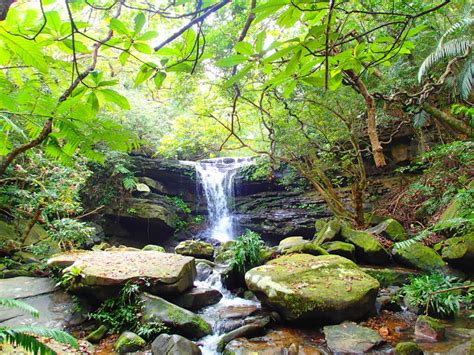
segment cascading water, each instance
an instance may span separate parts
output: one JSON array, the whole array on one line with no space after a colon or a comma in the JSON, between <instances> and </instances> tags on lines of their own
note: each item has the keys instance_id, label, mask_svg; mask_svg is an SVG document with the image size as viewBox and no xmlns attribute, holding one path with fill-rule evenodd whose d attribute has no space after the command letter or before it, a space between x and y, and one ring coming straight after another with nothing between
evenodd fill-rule
<instances>
[{"instance_id":1,"label":"cascading water","mask_svg":"<svg viewBox=\"0 0 474 355\"><path fill-rule=\"evenodd\" d=\"M234 187L234 179L240 168L251 163L251 158L218 158L202 160L196 164L196 171L203 189L207 204L209 218L210 228L206 231L207 237L222 242L232 240L234 236L234 224L231 209Z\"/></svg>"}]
</instances>

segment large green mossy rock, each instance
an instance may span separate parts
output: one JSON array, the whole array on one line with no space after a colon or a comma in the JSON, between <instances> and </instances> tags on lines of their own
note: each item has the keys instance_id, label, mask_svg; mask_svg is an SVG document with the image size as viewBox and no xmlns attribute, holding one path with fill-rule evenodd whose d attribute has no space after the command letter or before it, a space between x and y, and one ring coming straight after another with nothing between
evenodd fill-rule
<instances>
[{"instance_id":1,"label":"large green mossy rock","mask_svg":"<svg viewBox=\"0 0 474 355\"><path fill-rule=\"evenodd\" d=\"M330 220L318 231L313 240L315 244L319 246L326 242L329 242L334 240L338 237L341 230L341 224L339 221L335 220Z\"/></svg>"},{"instance_id":2,"label":"large green mossy rock","mask_svg":"<svg viewBox=\"0 0 474 355\"><path fill-rule=\"evenodd\" d=\"M414 276L419 275L419 272L415 270L407 269L396 267L387 268L381 267L362 267L363 271L378 280L382 287L395 286L402 286L410 282L410 279Z\"/></svg>"},{"instance_id":3,"label":"large green mossy rock","mask_svg":"<svg viewBox=\"0 0 474 355\"><path fill-rule=\"evenodd\" d=\"M319 246L315 245L312 241L301 239L300 241L296 241L291 243L290 242L284 243L279 245L277 251L280 254L285 255L295 253L304 253L314 255L328 255L329 253Z\"/></svg>"},{"instance_id":4,"label":"large green mossy rock","mask_svg":"<svg viewBox=\"0 0 474 355\"><path fill-rule=\"evenodd\" d=\"M213 260L214 250L213 246L209 243L203 241L195 240L187 240L179 243L175 248L175 253L183 255L190 256L201 259Z\"/></svg>"},{"instance_id":5,"label":"large green mossy rock","mask_svg":"<svg viewBox=\"0 0 474 355\"><path fill-rule=\"evenodd\" d=\"M393 250L394 256L397 261L409 267L411 267L427 272L434 272L443 270L445 266L445 262L442 259L433 249L426 246L418 242L416 242L409 245L409 246L397 248Z\"/></svg>"},{"instance_id":6,"label":"large green mossy rock","mask_svg":"<svg viewBox=\"0 0 474 355\"><path fill-rule=\"evenodd\" d=\"M337 323L347 319L352 320L359 319L373 309L379 285L378 281L365 273L353 262L345 258L335 255L314 256L307 254L293 254L275 259L262 266L252 269L246 273L245 280L248 287L266 304L277 311L288 321L307 321L325 324Z\"/></svg>"},{"instance_id":7,"label":"large green mossy rock","mask_svg":"<svg viewBox=\"0 0 474 355\"><path fill-rule=\"evenodd\" d=\"M423 352L421 348L414 342L401 342L396 345L395 350L395 355L423 355Z\"/></svg>"},{"instance_id":8,"label":"large green mossy rock","mask_svg":"<svg viewBox=\"0 0 474 355\"><path fill-rule=\"evenodd\" d=\"M355 260L355 246L352 244L338 241L335 241L331 242L326 242L320 246L330 254L338 255L347 258L351 260Z\"/></svg>"},{"instance_id":9,"label":"large green mossy rock","mask_svg":"<svg viewBox=\"0 0 474 355\"><path fill-rule=\"evenodd\" d=\"M370 328L364 327L352 322L345 322L340 325L326 326L323 329L328 347L335 353L352 354L359 354L366 353L383 342L382 337L374 330Z\"/></svg>"},{"instance_id":10,"label":"large green mossy rock","mask_svg":"<svg viewBox=\"0 0 474 355\"><path fill-rule=\"evenodd\" d=\"M355 230L347 226L343 226L341 229L341 235L343 239L347 242L352 243L356 248L356 256L357 260L371 264L382 265L387 263L390 261L390 257L388 253L376 238L370 233L365 231L361 231Z\"/></svg>"},{"instance_id":11,"label":"large green mossy rock","mask_svg":"<svg viewBox=\"0 0 474 355\"><path fill-rule=\"evenodd\" d=\"M394 219L388 218L377 225L367 230L369 233L382 235L395 242L403 241L407 239L408 235L405 229L401 223Z\"/></svg>"},{"instance_id":12,"label":"large green mossy rock","mask_svg":"<svg viewBox=\"0 0 474 355\"><path fill-rule=\"evenodd\" d=\"M159 297L145 293L141 295L142 307L142 322L145 323L156 321L162 322L173 331L181 335L194 339L198 339L207 335L212 334L212 328L204 319L194 313L173 304Z\"/></svg>"},{"instance_id":13,"label":"large green mossy rock","mask_svg":"<svg viewBox=\"0 0 474 355\"><path fill-rule=\"evenodd\" d=\"M443 260L456 267L458 267L470 272L474 272L474 233L471 233L462 237L454 237L449 239L442 243L442 248L441 255Z\"/></svg>"},{"instance_id":14,"label":"large green mossy rock","mask_svg":"<svg viewBox=\"0 0 474 355\"><path fill-rule=\"evenodd\" d=\"M68 272L72 266L78 268L81 272L79 277L75 278L69 290L90 295L103 299L116 296L123 285L129 282L133 282L145 279L148 283L143 283L142 288L151 293L159 295L177 295L192 287L196 272L194 258L186 256L155 251L131 250L122 250L118 249L113 251L83 251L61 254L47 260L49 265L61 267L68 267L62 272Z\"/></svg>"},{"instance_id":15,"label":"large green mossy rock","mask_svg":"<svg viewBox=\"0 0 474 355\"><path fill-rule=\"evenodd\" d=\"M126 331L121 334L117 340L114 346L114 350L119 353L128 353L135 352L143 348L146 344L145 340L136 334L131 332Z\"/></svg>"}]
</instances>

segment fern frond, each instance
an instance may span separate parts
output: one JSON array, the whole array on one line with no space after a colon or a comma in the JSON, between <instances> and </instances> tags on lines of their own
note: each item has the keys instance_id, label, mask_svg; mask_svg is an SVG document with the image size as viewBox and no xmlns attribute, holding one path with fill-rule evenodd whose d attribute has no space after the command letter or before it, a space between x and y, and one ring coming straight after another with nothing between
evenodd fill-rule
<instances>
[{"instance_id":1,"label":"fern frond","mask_svg":"<svg viewBox=\"0 0 474 355\"><path fill-rule=\"evenodd\" d=\"M454 39L447 42L440 46L425 59L419 69L418 76L418 81L421 82L422 78L428 71L431 68L439 61L446 58L464 55L467 49L472 47L472 41L465 39Z\"/></svg>"},{"instance_id":2,"label":"fern frond","mask_svg":"<svg viewBox=\"0 0 474 355\"><path fill-rule=\"evenodd\" d=\"M464 65L459 76L459 90L461 98L465 100L469 97L474 85L474 62L473 55L471 52L471 55Z\"/></svg>"},{"instance_id":3,"label":"fern frond","mask_svg":"<svg viewBox=\"0 0 474 355\"><path fill-rule=\"evenodd\" d=\"M63 331L40 326L33 326L24 325L20 326L10 327L7 332L17 333L17 334L21 333L25 333L36 336L48 338L52 339L58 342L63 344L67 344L75 348L78 348L78 344L76 339L69 334Z\"/></svg>"},{"instance_id":4,"label":"fern frond","mask_svg":"<svg viewBox=\"0 0 474 355\"><path fill-rule=\"evenodd\" d=\"M39 340L32 335L23 333L17 333L9 329L0 331L0 341L8 343L22 348L26 351L35 355L56 355L56 353Z\"/></svg>"},{"instance_id":5,"label":"fern frond","mask_svg":"<svg viewBox=\"0 0 474 355\"><path fill-rule=\"evenodd\" d=\"M35 308L24 302L15 299L9 298L0 298L0 307L3 307L17 309L30 314L34 317L37 318L39 317L39 312Z\"/></svg>"},{"instance_id":6,"label":"fern frond","mask_svg":"<svg viewBox=\"0 0 474 355\"><path fill-rule=\"evenodd\" d=\"M413 117L413 126L416 128L420 128L424 126L428 120L430 116L429 115L426 111L422 110L420 112L416 113Z\"/></svg>"},{"instance_id":7,"label":"fern frond","mask_svg":"<svg viewBox=\"0 0 474 355\"><path fill-rule=\"evenodd\" d=\"M438 48L442 46L444 42L444 41L447 37L455 32L460 29L464 29L464 28L474 24L474 18L465 18L454 24L444 33L440 39L438 44Z\"/></svg>"},{"instance_id":8,"label":"fern frond","mask_svg":"<svg viewBox=\"0 0 474 355\"><path fill-rule=\"evenodd\" d=\"M429 230L425 230L421 232L421 233L414 237L410 239L403 241L395 243L394 243L393 247L397 249L405 249L409 247L415 243L420 242L429 237L430 233L430 231Z\"/></svg>"}]
</instances>

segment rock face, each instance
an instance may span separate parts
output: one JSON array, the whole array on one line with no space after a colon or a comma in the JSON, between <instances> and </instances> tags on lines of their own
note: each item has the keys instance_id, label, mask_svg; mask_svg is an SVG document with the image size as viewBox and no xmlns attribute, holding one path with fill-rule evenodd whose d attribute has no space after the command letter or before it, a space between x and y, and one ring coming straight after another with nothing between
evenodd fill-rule
<instances>
[{"instance_id":1,"label":"rock face","mask_svg":"<svg viewBox=\"0 0 474 355\"><path fill-rule=\"evenodd\" d=\"M334 241L332 242L327 242L322 245L323 250L324 249L330 254L338 255L346 258L351 260L355 260L355 246L352 244L338 241Z\"/></svg>"},{"instance_id":2,"label":"rock face","mask_svg":"<svg viewBox=\"0 0 474 355\"><path fill-rule=\"evenodd\" d=\"M407 239L407 233L402 225L397 220L390 218L384 220L380 223L372 228L368 229L368 232L375 234L379 234L384 236L393 241L396 242L402 241Z\"/></svg>"},{"instance_id":3,"label":"rock face","mask_svg":"<svg viewBox=\"0 0 474 355\"><path fill-rule=\"evenodd\" d=\"M445 264L441 257L432 249L420 243L416 242L406 247L397 249L393 251L396 260L405 265L409 267L413 267L420 270L428 272L433 272L442 270L445 266Z\"/></svg>"},{"instance_id":4,"label":"rock face","mask_svg":"<svg viewBox=\"0 0 474 355\"><path fill-rule=\"evenodd\" d=\"M322 227L315 236L314 241L316 245L320 245L326 242L329 242L335 240L339 234L341 230L341 223L336 220L331 220L322 226Z\"/></svg>"},{"instance_id":5,"label":"rock face","mask_svg":"<svg viewBox=\"0 0 474 355\"><path fill-rule=\"evenodd\" d=\"M177 333L193 339L198 339L212 333L212 329L210 325L199 316L187 310L170 303L159 297L144 293L141 297L143 302L142 309L142 322L160 321Z\"/></svg>"},{"instance_id":6,"label":"rock face","mask_svg":"<svg viewBox=\"0 0 474 355\"><path fill-rule=\"evenodd\" d=\"M79 322L85 319L78 315L73 315L74 304L71 296L58 289L52 279L44 278L22 277L18 277L2 280L0 280L0 297L18 299L32 306L38 310L40 314L40 318L33 318L28 314L16 309L0 308L0 326L31 325L39 325L57 329L62 329L71 324Z\"/></svg>"},{"instance_id":7,"label":"rock face","mask_svg":"<svg viewBox=\"0 0 474 355\"><path fill-rule=\"evenodd\" d=\"M195 240L187 240L179 243L175 248L175 252L178 254L195 257L195 258L213 260L214 251L213 246L209 243L203 241Z\"/></svg>"},{"instance_id":8,"label":"rock face","mask_svg":"<svg viewBox=\"0 0 474 355\"><path fill-rule=\"evenodd\" d=\"M172 335L165 334L161 334L152 342L151 346L152 354L155 355L180 355L184 354L189 355L201 355L201 351L197 345L191 341L181 336L176 334Z\"/></svg>"},{"instance_id":9,"label":"rock face","mask_svg":"<svg viewBox=\"0 0 474 355\"><path fill-rule=\"evenodd\" d=\"M77 292L90 294L102 299L116 295L121 287L128 282L146 278L149 282L149 286L143 285L144 289L154 294L165 295L179 294L192 286L196 273L194 258L184 256L153 251L124 251L119 250L115 251L89 251L61 254L48 260L48 264L62 267L75 266L81 270L81 277L77 278L72 285L71 289Z\"/></svg>"},{"instance_id":10,"label":"rock face","mask_svg":"<svg viewBox=\"0 0 474 355\"><path fill-rule=\"evenodd\" d=\"M340 256L332 255L313 256L306 254L293 254L275 259L262 266L252 269L246 273L245 278L248 287L265 303L276 310L288 321L306 321L328 324L332 324L347 320L355 320L365 315L374 307L375 299L379 286L378 281L366 274L353 262Z\"/></svg>"},{"instance_id":11,"label":"rock face","mask_svg":"<svg viewBox=\"0 0 474 355\"><path fill-rule=\"evenodd\" d=\"M365 353L381 343L383 340L377 332L369 328L357 325L356 323L350 322L345 322L338 325L324 327L324 332L328 347L335 353Z\"/></svg>"},{"instance_id":12,"label":"rock face","mask_svg":"<svg viewBox=\"0 0 474 355\"><path fill-rule=\"evenodd\" d=\"M422 315L417 318L415 325L415 335L417 338L434 341L439 341L444 339L445 335L445 328L440 321L434 318L427 316Z\"/></svg>"},{"instance_id":13,"label":"rock face","mask_svg":"<svg viewBox=\"0 0 474 355\"><path fill-rule=\"evenodd\" d=\"M177 297L172 299L172 303L183 308L191 310L198 310L207 306L212 305L217 303L221 300L223 296L218 290L209 288L202 288L196 287L182 294Z\"/></svg>"}]
</instances>

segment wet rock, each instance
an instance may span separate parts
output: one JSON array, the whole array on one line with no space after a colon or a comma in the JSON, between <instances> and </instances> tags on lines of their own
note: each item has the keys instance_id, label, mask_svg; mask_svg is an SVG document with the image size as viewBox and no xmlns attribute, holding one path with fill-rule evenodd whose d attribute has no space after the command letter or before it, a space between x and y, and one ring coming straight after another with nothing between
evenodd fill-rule
<instances>
[{"instance_id":1,"label":"wet rock","mask_svg":"<svg viewBox=\"0 0 474 355\"><path fill-rule=\"evenodd\" d=\"M415 325L415 334L416 338L434 341L439 341L444 339L445 335L445 328L440 321L434 318L427 316L422 315L417 318Z\"/></svg>"},{"instance_id":2,"label":"wet rock","mask_svg":"<svg viewBox=\"0 0 474 355\"><path fill-rule=\"evenodd\" d=\"M341 324L332 326L325 326L323 329L328 347L335 353L365 353L382 343L384 341L376 331L366 327L360 326L352 322L345 322Z\"/></svg>"},{"instance_id":3,"label":"wet rock","mask_svg":"<svg viewBox=\"0 0 474 355\"><path fill-rule=\"evenodd\" d=\"M98 328L89 333L85 339L86 340L92 343L98 343L106 334L108 330L108 327L104 325L100 325Z\"/></svg>"},{"instance_id":4,"label":"wet rock","mask_svg":"<svg viewBox=\"0 0 474 355\"><path fill-rule=\"evenodd\" d=\"M232 250L232 246L233 246L235 242L233 241L229 241L221 244L217 249L215 253L215 262L218 263L227 264L232 257L233 253Z\"/></svg>"},{"instance_id":5,"label":"wet rock","mask_svg":"<svg viewBox=\"0 0 474 355\"><path fill-rule=\"evenodd\" d=\"M411 277L419 274L419 271L411 269L406 269L398 267L389 268L377 267L362 267L363 271L370 275L378 280L382 287L393 286L402 286L410 282Z\"/></svg>"},{"instance_id":6,"label":"wet rock","mask_svg":"<svg viewBox=\"0 0 474 355\"><path fill-rule=\"evenodd\" d=\"M421 348L414 342L401 342L396 345L395 350L395 355L423 355L423 352Z\"/></svg>"},{"instance_id":7,"label":"wet rock","mask_svg":"<svg viewBox=\"0 0 474 355\"><path fill-rule=\"evenodd\" d=\"M433 272L440 271L445 268L445 264L441 257L432 249L418 242L415 242L406 247L394 249L393 252L395 259L399 262L409 267L413 267L420 270L428 272Z\"/></svg>"},{"instance_id":8,"label":"wet rock","mask_svg":"<svg viewBox=\"0 0 474 355\"><path fill-rule=\"evenodd\" d=\"M382 235L395 242L403 241L407 239L407 233L405 229L401 223L394 219L388 218L383 221L379 224L367 230L369 233L374 234Z\"/></svg>"},{"instance_id":9,"label":"wet rock","mask_svg":"<svg viewBox=\"0 0 474 355\"><path fill-rule=\"evenodd\" d=\"M231 341L238 338L245 337L249 337L257 335L263 331L270 321L270 317L264 317L252 323L247 324L232 331L228 333L221 337L218 343L217 348L217 352L223 352L227 344Z\"/></svg>"},{"instance_id":10,"label":"wet rock","mask_svg":"<svg viewBox=\"0 0 474 355\"><path fill-rule=\"evenodd\" d=\"M161 252L165 253L167 251L161 246L150 244L148 244L142 248L142 250L147 251L154 251Z\"/></svg>"},{"instance_id":11,"label":"wet rock","mask_svg":"<svg viewBox=\"0 0 474 355\"><path fill-rule=\"evenodd\" d=\"M294 329L278 329L269 331L263 336L249 339L243 338L234 339L226 345L223 354L228 355L247 355L252 354L265 355L286 354L290 355L299 354L310 354L312 355L327 354L327 351L319 348L317 344L305 335L300 334L300 332Z\"/></svg>"},{"instance_id":12,"label":"wet rock","mask_svg":"<svg viewBox=\"0 0 474 355\"><path fill-rule=\"evenodd\" d=\"M341 235L343 239L347 242L354 244L356 249L356 256L358 260L372 264L379 265L388 263L390 259L389 255L382 245L377 241L373 235L367 232L355 230L347 226L343 226L341 230Z\"/></svg>"},{"instance_id":13,"label":"wet rock","mask_svg":"<svg viewBox=\"0 0 474 355\"><path fill-rule=\"evenodd\" d=\"M474 258L474 233L470 233L462 237L454 237L442 242L440 247L442 248L441 255L443 260L454 266L465 270L469 272L473 272Z\"/></svg>"},{"instance_id":14,"label":"wet rock","mask_svg":"<svg viewBox=\"0 0 474 355\"><path fill-rule=\"evenodd\" d=\"M327 251L330 254L338 255L346 258L351 260L355 260L355 246L352 244L338 241L334 241L332 242L327 242L321 245L321 247Z\"/></svg>"},{"instance_id":15,"label":"wet rock","mask_svg":"<svg viewBox=\"0 0 474 355\"><path fill-rule=\"evenodd\" d=\"M195 287L171 300L176 305L186 309L195 311L208 306L218 303L222 298L222 294L218 290L210 288L203 288Z\"/></svg>"},{"instance_id":16,"label":"wet rock","mask_svg":"<svg viewBox=\"0 0 474 355\"><path fill-rule=\"evenodd\" d=\"M126 331L121 334L118 339L114 345L114 350L120 353L128 353L137 351L143 348L146 344L145 340L136 334L132 332Z\"/></svg>"},{"instance_id":17,"label":"wet rock","mask_svg":"<svg viewBox=\"0 0 474 355\"><path fill-rule=\"evenodd\" d=\"M213 246L209 243L201 241L195 240L187 240L178 244L175 248L175 252L178 254L204 259L213 260L214 251Z\"/></svg>"},{"instance_id":18,"label":"wet rock","mask_svg":"<svg viewBox=\"0 0 474 355\"><path fill-rule=\"evenodd\" d=\"M213 272L213 268L207 264L203 262L198 262L196 265L196 273L197 271L196 280L199 281L203 281L209 278L209 277Z\"/></svg>"},{"instance_id":19,"label":"wet rock","mask_svg":"<svg viewBox=\"0 0 474 355\"><path fill-rule=\"evenodd\" d=\"M159 297L145 293L141 295L142 305L142 322L158 321L162 322L172 330L181 335L194 339L198 339L204 336L212 333L211 326L203 319L199 316L187 310L177 306Z\"/></svg>"},{"instance_id":20,"label":"wet rock","mask_svg":"<svg viewBox=\"0 0 474 355\"><path fill-rule=\"evenodd\" d=\"M152 192L156 193L165 194L166 194L166 190L164 185L157 181L147 177L139 177L138 180L140 183L144 184L150 188Z\"/></svg>"},{"instance_id":21,"label":"wet rock","mask_svg":"<svg viewBox=\"0 0 474 355\"><path fill-rule=\"evenodd\" d=\"M193 342L181 336L176 334L172 335L165 334L161 334L152 342L151 346L151 350L153 355L200 355L201 351L197 345Z\"/></svg>"},{"instance_id":22,"label":"wet rock","mask_svg":"<svg viewBox=\"0 0 474 355\"><path fill-rule=\"evenodd\" d=\"M54 280L46 278L22 277L17 277L8 279L0 280L0 298L8 298L19 299L37 309L40 314L39 318L32 318L30 314L25 313L17 309L12 309L4 308L0 309L0 326L33 325L39 325L57 329L63 329L75 320L75 324L85 320L85 316L82 314L74 315L74 303L70 295L58 289L55 284Z\"/></svg>"},{"instance_id":23,"label":"wet rock","mask_svg":"<svg viewBox=\"0 0 474 355\"><path fill-rule=\"evenodd\" d=\"M322 323L337 323L347 319L352 320L358 319L374 308L375 300L379 285L378 281L365 273L352 261L336 255L313 256L306 254L293 254L275 259L264 265L252 269L246 273L245 278L248 288L254 292L265 304L278 311L287 321L308 321Z\"/></svg>"},{"instance_id":24,"label":"wet rock","mask_svg":"<svg viewBox=\"0 0 474 355\"><path fill-rule=\"evenodd\" d=\"M142 285L143 289L155 294L164 295L176 295L192 287L193 282L196 272L193 258L184 256L153 251L139 251L85 251L61 254L48 260L48 264L61 267L74 266L81 270L81 276L75 279L70 289L76 292L88 294L103 299L117 295L121 287L128 282L147 278L148 283ZM62 272L67 272L67 268Z\"/></svg>"},{"instance_id":25,"label":"wet rock","mask_svg":"<svg viewBox=\"0 0 474 355\"><path fill-rule=\"evenodd\" d=\"M237 306L228 306L223 308L219 310L218 314L220 319L242 319L248 317L253 314L258 310L258 307L254 305L241 305Z\"/></svg>"},{"instance_id":26,"label":"wet rock","mask_svg":"<svg viewBox=\"0 0 474 355\"><path fill-rule=\"evenodd\" d=\"M321 245L326 242L330 242L334 240L339 237L339 234L341 230L341 223L338 221L333 219L333 220L328 221L317 233L314 238L314 243L317 245Z\"/></svg>"}]
</instances>

